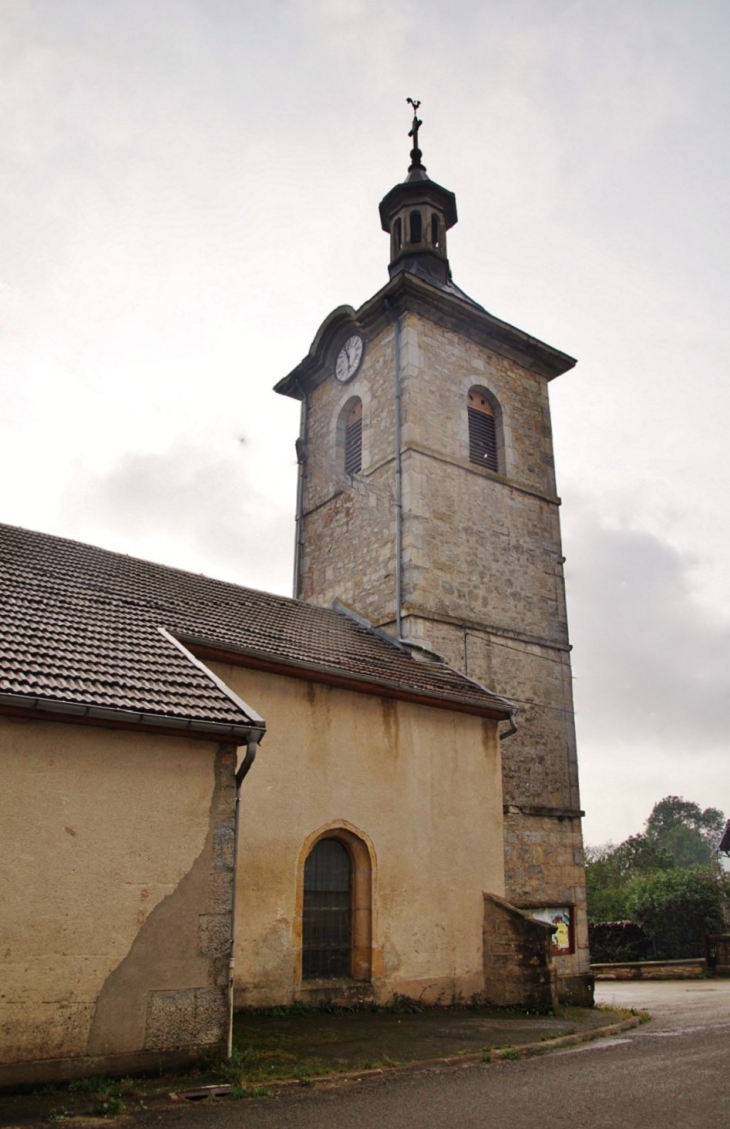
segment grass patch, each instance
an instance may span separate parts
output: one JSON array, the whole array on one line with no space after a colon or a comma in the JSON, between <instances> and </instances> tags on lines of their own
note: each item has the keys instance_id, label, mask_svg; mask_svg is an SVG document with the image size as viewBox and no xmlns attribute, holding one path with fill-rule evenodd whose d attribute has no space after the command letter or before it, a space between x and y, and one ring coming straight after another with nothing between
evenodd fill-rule
<instances>
[{"instance_id":1,"label":"grass patch","mask_svg":"<svg viewBox=\"0 0 730 1129\"><path fill-rule=\"evenodd\" d=\"M99 1099L92 1107L92 1116L103 1117L114 1116L124 1112L126 1108L125 1104L119 1096L107 1096Z\"/></svg>"},{"instance_id":2,"label":"grass patch","mask_svg":"<svg viewBox=\"0 0 730 1129\"><path fill-rule=\"evenodd\" d=\"M365 1059L360 1065L359 1069L370 1070L385 1068L391 1068L399 1066L400 1062L386 1055L381 1056L383 1057Z\"/></svg>"},{"instance_id":3,"label":"grass patch","mask_svg":"<svg viewBox=\"0 0 730 1129\"><path fill-rule=\"evenodd\" d=\"M251 1088L266 1082L310 1078L315 1075L327 1073L333 1069L332 1065L319 1055L308 1053L305 1045L292 1049L273 1031L268 1038L258 1036L255 1043L240 1039L234 1049L231 1059L221 1064L215 1072L221 1079L248 1093ZM292 1043L305 1041L291 1039Z\"/></svg>"},{"instance_id":4,"label":"grass patch","mask_svg":"<svg viewBox=\"0 0 730 1129\"><path fill-rule=\"evenodd\" d=\"M264 1097L268 1097L274 1094L272 1090L263 1086L252 1086L248 1087L238 1086L234 1086L231 1091L229 1097L230 1100L238 1100L250 1098Z\"/></svg>"}]
</instances>

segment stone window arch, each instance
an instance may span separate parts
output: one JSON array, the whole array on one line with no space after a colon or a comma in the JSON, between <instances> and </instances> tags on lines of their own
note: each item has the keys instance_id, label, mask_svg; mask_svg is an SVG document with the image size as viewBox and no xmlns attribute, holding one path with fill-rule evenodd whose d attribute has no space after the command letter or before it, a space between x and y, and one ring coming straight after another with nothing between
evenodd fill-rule
<instances>
[{"instance_id":1,"label":"stone window arch","mask_svg":"<svg viewBox=\"0 0 730 1129\"><path fill-rule=\"evenodd\" d=\"M358 473L362 470L363 438L363 407L362 400L355 395L346 401L339 414L337 424L337 442L340 470L350 476Z\"/></svg>"},{"instance_id":2,"label":"stone window arch","mask_svg":"<svg viewBox=\"0 0 730 1129\"><path fill-rule=\"evenodd\" d=\"M501 408L495 396L484 387L475 385L467 392L467 404L469 443L469 462L497 473L504 474L504 446Z\"/></svg>"},{"instance_id":3,"label":"stone window arch","mask_svg":"<svg viewBox=\"0 0 730 1129\"><path fill-rule=\"evenodd\" d=\"M370 980L372 972L372 892L373 858L372 848L359 833L347 826L331 825L309 837L301 852L299 869L298 914L300 941L300 978L302 982L343 979Z\"/></svg>"}]
</instances>

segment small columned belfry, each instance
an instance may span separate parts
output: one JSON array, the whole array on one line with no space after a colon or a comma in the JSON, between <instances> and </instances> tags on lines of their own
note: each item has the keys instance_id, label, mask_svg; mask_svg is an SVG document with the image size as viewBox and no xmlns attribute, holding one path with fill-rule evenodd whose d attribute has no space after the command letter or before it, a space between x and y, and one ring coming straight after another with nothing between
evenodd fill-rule
<instances>
[{"instance_id":1,"label":"small columned belfry","mask_svg":"<svg viewBox=\"0 0 730 1129\"><path fill-rule=\"evenodd\" d=\"M413 139L411 161L405 181L395 186L380 202L380 216L383 229L391 235L391 248L389 270L391 277L402 270L422 271L446 283L450 276L447 254L446 232L457 222L456 200L454 193L431 181L422 162L422 153L418 143L418 134L422 121L416 116L420 103L409 100L415 110L410 135Z\"/></svg>"}]
</instances>

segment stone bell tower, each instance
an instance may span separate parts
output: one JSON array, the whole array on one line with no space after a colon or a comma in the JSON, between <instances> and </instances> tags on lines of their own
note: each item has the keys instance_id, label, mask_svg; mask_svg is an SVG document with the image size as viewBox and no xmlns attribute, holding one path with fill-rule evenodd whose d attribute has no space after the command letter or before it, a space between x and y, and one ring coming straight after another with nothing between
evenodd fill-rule
<instances>
[{"instance_id":1,"label":"stone bell tower","mask_svg":"<svg viewBox=\"0 0 730 1129\"><path fill-rule=\"evenodd\" d=\"M557 964L561 997L582 1003L591 1002L580 809L563 566L548 396L548 382L573 367L575 360L488 313L452 282L445 234L458 221L454 194L428 178L418 141L420 122L415 102L410 167L405 181L395 186L380 203L380 220L390 239L390 281L357 310L342 305L324 320L305 359L275 389L302 401L294 596L326 606L338 599L407 643L430 650L516 704L516 730L502 733L505 872L508 898L516 905L561 924Z\"/></svg>"}]
</instances>

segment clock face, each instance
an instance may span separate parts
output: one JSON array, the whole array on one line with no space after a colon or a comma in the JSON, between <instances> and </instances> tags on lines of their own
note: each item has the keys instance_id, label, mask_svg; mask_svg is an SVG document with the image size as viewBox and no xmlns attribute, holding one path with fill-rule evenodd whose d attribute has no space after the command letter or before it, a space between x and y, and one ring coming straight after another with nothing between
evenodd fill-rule
<instances>
[{"instance_id":1,"label":"clock face","mask_svg":"<svg viewBox=\"0 0 730 1129\"><path fill-rule=\"evenodd\" d=\"M358 334L352 334L345 342L338 352L335 365L335 376L337 380L343 383L353 378L360 366L363 357L364 345L362 337Z\"/></svg>"}]
</instances>

